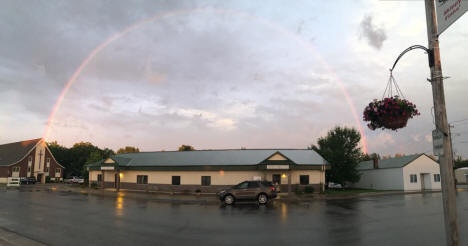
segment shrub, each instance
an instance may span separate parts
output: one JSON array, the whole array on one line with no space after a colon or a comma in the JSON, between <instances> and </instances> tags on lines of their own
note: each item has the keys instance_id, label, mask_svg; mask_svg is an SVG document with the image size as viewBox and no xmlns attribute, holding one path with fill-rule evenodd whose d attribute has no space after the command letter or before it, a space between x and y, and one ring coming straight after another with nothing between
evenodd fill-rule
<instances>
[{"instance_id":1,"label":"shrub","mask_svg":"<svg viewBox=\"0 0 468 246\"><path fill-rule=\"evenodd\" d=\"M295 194L298 195L303 195L304 192L297 186L296 186L295 190Z\"/></svg>"},{"instance_id":2,"label":"shrub","mask_svg":"<svg viewBox=\"0 0 468 246\"><path fill-rule=\"evenodd\" d=\"M314 191L314 187L310 186L306 186L304 189L304 192L307 193L313 193Z\"/></svg>"},{"instance_id":3,"label":"shrub","mask_svg":"<svg viewBox=\"0 0 468 246\"><path fill-rule=\"evenodd\" d=\"M91 188L96 189L97 189L98 186L96 182L92 182L91 184Z\"/></svg>"},{"instance_id":4,"label":"shrub","mask_svg":"<svg viewBox=\"0 0 468 246\"><path fill-rule=\"evenodd\" d=\"M46 176L45 181L46 183L50 183L51 181L51 180L50 176Z\"/></svg>"}]
</instances>

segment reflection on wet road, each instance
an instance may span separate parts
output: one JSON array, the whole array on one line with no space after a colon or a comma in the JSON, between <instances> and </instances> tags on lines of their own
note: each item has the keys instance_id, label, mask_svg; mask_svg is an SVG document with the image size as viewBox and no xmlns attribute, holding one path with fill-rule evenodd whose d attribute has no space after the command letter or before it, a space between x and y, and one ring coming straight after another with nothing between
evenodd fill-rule
<instances>
[{"instance_id":1,"label":"reflection on wet road","mask_svg":"<svg viewBox=\"0 0 468 246\"><path fill-rule=\"evenodd\" d=\"M267 206L258 206L254 204L243 204L235 206L227 206L200 204L163 203L145 198L126 197L123 193L113 197L66 192L33 190L25 191L0 191L0 227L15 231L30 238L52 245L245 245L411 245L444 245L443 219L440 193L386 196L356 199L319 201L291 204L276 202ZM458 192L459 218L463 245L468 245L464 231L468 231L468 192Z\"/></svg>"}]
</instances>

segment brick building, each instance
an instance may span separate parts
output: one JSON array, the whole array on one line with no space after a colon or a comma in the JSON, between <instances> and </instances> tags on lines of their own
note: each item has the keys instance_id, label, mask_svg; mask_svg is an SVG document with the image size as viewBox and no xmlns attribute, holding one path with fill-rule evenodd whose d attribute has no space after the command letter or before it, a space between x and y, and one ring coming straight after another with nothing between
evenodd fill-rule
<instances>
[{"instance_id":1,"label":"brick building","mask_svg":"<svg viewBox=\"0 0 468 246\"><path fill-rule=\"evenodd\" d=\"M47 177L50 177L50 180L55 181L63 181L63 173L64 167L57 162L49 149L43 139L39 138L40 139L35 139L11 143L0 145L0 183L6 183L9 177L29 177L34 176L38 182L45 183Z\"/></svg>"}]
</instances>

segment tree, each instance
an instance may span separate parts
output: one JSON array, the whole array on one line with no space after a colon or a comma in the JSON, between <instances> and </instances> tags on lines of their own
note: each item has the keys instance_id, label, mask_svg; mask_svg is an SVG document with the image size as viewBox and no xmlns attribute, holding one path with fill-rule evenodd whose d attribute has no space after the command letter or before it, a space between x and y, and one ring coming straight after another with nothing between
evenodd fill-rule
<instances>
[{"instance_id":1,"label":"tree","mask_svg":"<svg viewBox=\"0 0 468 246\"><path fill-rule=\"evenodd\" d=\"M401 153L396 153L394 156L396 158L403 157L406 155Z\"/></svg>"},{"instance_id":2,"label":"tree","mask_svg":"<svg viewBox=\"0 0 468 246\"><path fill-rule=\"evenodd\" d=\"M132 153L140 152L138 148L131 146L125 146L125 148L121 148L117 150L117 154Z\"/></svg>"},{"instance_id":3,"label":"tree","mask_svg":"<svg viewBox=\"0 0 468 246\"><path fill-rule=\"evenodd\" d=\"M375 159L379 159L377 160L381 159L380 155L376 153L373 153L369 155L370 154L365 153L361 156L360 161L360 162L365 161L373 160Z\"/></svg>"},{"instance_id":4,"label":"tree","mask_svg":"<svg viewBox=\"0 0 468 246\"><path fill-rule=\"evenodd\" d=\"M75 176L86 174L86 172L84 169L84 165L90 163L95 162L108 157L114 155L114 151L110 149L106 148L102 150L96 146L88 142L83 142L75 143L72 148L67 148L61 145L55 141L47 143L49 148L57 161L65 167L64 173L64 177Z\"/></svg>"},{"instance_id":5,"label":"tree","mask_svg":"<svg viewBox=\"0 0 468 246\"><path fill-rule=\"evenodd\" d=\"M178 149L178 151L191 151L195 150L195 148L189 145L181 145Z\"/></svg>"},{"instance_id":6,"label":"tree","mask_svg":"<svg viewBox=\"0 0 468 246\"><path fill-rule=\"evenodd\" d=\"M457 157L456 161L455 159L454 169L465 167L468 167L468 160L463 160L460 156L460 158Z\"/></svg>"},{"instance_id":7,"label":"tree","mask_svg":"<svg viewBox=\"0 0 468 246\"><path fill-rule=\"evenodd\" d=\"M329 131L326 137L319 138L317 142L318 146L312 145L311 148L319 153L328 161L331 166L329 174L330 181L341 184L341 185L345 186L347 182L355 183L359 181L360 176L356 168L363 155L359 146L359 144L361 137L358 131L353 128L339 127L335 127L334 129Z\"/></svg>"}]
</instances>

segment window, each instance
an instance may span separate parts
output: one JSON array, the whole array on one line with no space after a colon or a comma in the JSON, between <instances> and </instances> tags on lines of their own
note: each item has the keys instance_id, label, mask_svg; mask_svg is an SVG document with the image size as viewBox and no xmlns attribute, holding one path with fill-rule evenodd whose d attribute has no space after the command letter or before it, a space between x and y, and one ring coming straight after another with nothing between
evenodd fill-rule
<instances>
[{"instance_id":1,"label":"window","mask_svg":"<svg viewBox=\"0 0 468 246\"><path fill-rule=\"evenodd\" d=\"M32 156L29 156L28 158L28 162L32 162Z\"/></svg>"},{"instance_id":2,"label":"window","mask_svg":"<svg viewBox=\"0 0 468 246\"><path fill-rule=\"evenodd\" d=\"M300 175L300 184L303 185L308 185L309 183L309 175Z\"/></svg>"},{"instance_id":3,"label":"window","mask_svg":"<svg viewBox=\"0 0 468 246\"><path fill-rule=\"evenodd\" d=\"M148 176L146 175L137 175L137 184L148 184Z\"/></svg>"},{"instance_id":4,"label":"window","mask_svg":"<svg viewBox=\"0 0 468 246\"><path fill-rule=\"evenodd\" d=\"M46 158L46 166L49 167L50 167L50 158Z\"/></svg>"},{"instance_id":5,"label":"window","mask_svg":"<svg viewBox=\"0 0 468 246\"><path fill-rule=\"evenodd\" d=\"M234 188L237 189L247 189L248 187L248 182L243 182L239 184Z\"/></svg>"},{"instance_id":6,"label":"window","mask_svg":"<svg viewBox=\"0 0 468 246\"><path fill-rule=\"evenodd\" d=\"M55 173L61 173L61 169L60 168L56 168L55 171Z\"/></svg>"},{"instance_id":7,"label":"window","mask_svg":"<svg viewBox=\"0 0 468 246\"><path fill-rule=\"evenodd\" d=\"M201 176L201 185L203 186L207 186L211 185L211 176Z\"/></svg>"},{"instance_id":8,"label":"window","mask_svg":"<svg viewBox=\"0 0 468 246\"><path fill-rule=\"evenodd\" d=\"M440 174L434 174L434 182L440 182Z\"/></svg>"},{"instance_id":9,"label":"window","mask_svg":"<svg viewBox=\"0 0 468 246\"><path fill-rule=\"evenodd\" d=\"M417 175L415 174L411 174L410 177L410 183L417 183Z\"/></svg>"},{"instance_id":10,"label":"window","mask_svg":"<svg viewBox=\"0 0 468 246\"><path fill-rule=\"evenodd\" d=\"M31 172L31 168L32 167L28 166L27 171L29 174Z\"/></svg>"},{"instance_id":11,"label":"window","mask_svg":"<svg viewBox=\"0 0 468 246\"><path fill-rule=\"evenodd\" d=\"M46 167L45 170L46 173L50 172L49 171L49 167Z\"/></svg>"},{"instance_id":12,"label":"window","mask_svg":"<svg viewBox=\"0 0 468 246\"><path fill-rule=\"evenodd\" d=\"M172 176L172 185L180 185L180 178L181 180L180 176Z\"/></svg>"},{"instance_id":13,"label":"window","mask_svg":"<svg viewBox=\"0 0 468 246\"><path fill-rule=\"evenodd\" d=\"M248 187L249 188L258 188L260 186L259 183L260 182L249 182Z\"/></svg>"},{"instance_id":14,"label":"window","mask_svg":"<svg viewBox=\"0 0 468 246\"><path fill-rule=\"evenodd\" d=\"M97 176L97 180L98 182L102 182L102 174L98 174Z\"/></svg>"},{"instance_id":15,"label":"window","mask_svg":"<svg viewBox=\"0 0 468 246\"><path fill-rule=\"evenodd\" d=\"M12 172L19 172L20 171L20 167L17 166L12 168Z\"/></svg>"}]
</instances>

